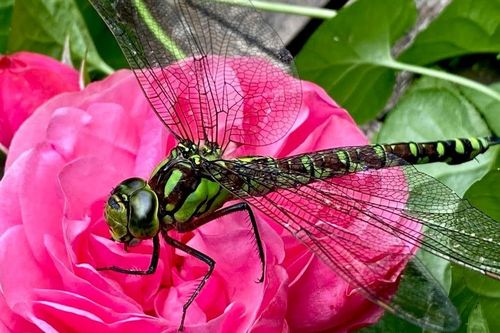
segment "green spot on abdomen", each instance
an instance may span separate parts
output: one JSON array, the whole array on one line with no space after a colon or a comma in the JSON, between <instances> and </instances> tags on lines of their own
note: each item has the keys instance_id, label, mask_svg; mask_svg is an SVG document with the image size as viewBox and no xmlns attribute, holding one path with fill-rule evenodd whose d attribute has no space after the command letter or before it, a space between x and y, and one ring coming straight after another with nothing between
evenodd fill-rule
<instances>
[{"instance_id":1,"label":"green spot on abdomen","mask_svg":"<svg viewBox=\"0 0 500 333\"><path fill-rule=\"evenodd\" d=\"M442 142L438 142L436 146L436 150L438 154L438 156L442 157L445 153L445 147L443 143Z\"/></svg>"},{"instance_id":2,"label":"green spot on abdomen","mask_svg":"<svg viewBox=\"0 0 500 333\"><path fill-rule=\"evenodd\" d=\"M472 149L475 150L479 150L481 148L480 143L477 138L469 138L469 140L471 144Z\"/></svg>"},{"instance_id":3,"label":"green spot on abdomen","mask_svg":"<svg viewBox=\"0 0 500 333\"><path fill-rule=\"evenodd\" d=\"M304 155L305 156L302 156L300 160L301 160L301 162L306 169L309 170L311 166L310 164L310 160L309 160L308 156Z\"/></svg>"},{"instance_id":4,"label":"green spot on abdomen","mask_svg":"<svg viewBox=\"0 0 500 333\"><path fill-rule=\"evenodd\" d=\"M338 159L343 165L347 167L350 163L350 158L346 152L341 150L340 150L336 152Z\"/></svg>"},{"instance_id":5,"label":"green spot on abdomen","mask_svg":"<svg viewBox=\"0 0 500 333\"><path fill-rule=\"evenodd\" d=\"M460 139L456 139L455 142L455 151L459 154L463 154L465 153L465 149L463 143Z\"/></svg>"},{"instance_id":6,"label":"green spot on abdomen","mask_svg":"<svg viewBox=\"0 0 500 333\"><path fill-rule=\"evenodd\" d=\"M378 158L382 160L386 160L386 152L383 146L379 145L373 145L373 149Z\"/></svg>"},{"instance_id":7,"label":"green spot on abdomen","mask_svg":"<svg viewBox=\"0 0 500 333\"><path fill-rule=\"evenodd\" d=\"M417 144L413 143L409 143L408 146L409 146L410 152L413 156L417 157L418 155L418 148Z\"/></svg>"}]
</instances>

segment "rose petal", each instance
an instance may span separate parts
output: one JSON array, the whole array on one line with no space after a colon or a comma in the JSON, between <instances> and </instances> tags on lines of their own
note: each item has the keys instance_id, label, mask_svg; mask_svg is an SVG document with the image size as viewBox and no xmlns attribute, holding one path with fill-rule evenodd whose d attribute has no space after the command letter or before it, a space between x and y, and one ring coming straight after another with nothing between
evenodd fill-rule
<instances>
[{"instance_id":1,"label":"rose petal","mask_svg":"<svg viewBox=\"0 0 500 333\"><path fill-rule=\"evenodd\" d=\"M35 110L40 105L54 96L61 93L69 91L77 91L79 88L77 71L49 57L33 53L23 52L19 52L8 56L0 55L0 129L0 144L8 147L13 136L19 127Z\"/></svg>"}]
</instances>

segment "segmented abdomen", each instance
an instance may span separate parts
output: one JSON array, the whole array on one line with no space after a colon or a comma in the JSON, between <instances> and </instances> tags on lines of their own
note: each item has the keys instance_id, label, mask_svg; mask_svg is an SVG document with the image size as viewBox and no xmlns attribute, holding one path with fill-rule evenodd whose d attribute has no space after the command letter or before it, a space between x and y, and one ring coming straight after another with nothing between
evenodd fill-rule
<instances>
[{"instance_id":1,"label":"segmented abdomen","mask_svg":"<svg viewBox=\"0 0 500 333\"><path fill-rule=\"evenodd\" d=\"M442 141L429 142L423 143L413 143L415 142L404 143L388 144L382 145L386 153L400 158L411 164L423 164L437 162L444 162L450 164L460 164L472 160L478 155L485 152L490 146L500 143L499 138L489 137L483 137L481 138L465 138Z\"/></svg>"},{"instance_id":2,"label":"segmented abdomen","mask_svg":"<svg viewBox=\"0 0 500 333\"><path fill-rule=\"evenodd\" d=\"M227 166L237 174L253 175L246 181L241 184L246 190L256 196L265 194L278 189L275 184L295 186L312 182L321 179L333 178L351 173L373 169L377 169L412 164L423 164L437 162L445 162L449 164L457 164L472 160L479 154L483 153L491 146L500 143L499 138L470 138L420 143L411 142L390 144L379 144L355 147L335 148L312 153L304 154L278 159L263 157L251 157L238 159L240 163Z\"/></svg>"}]
</instances>

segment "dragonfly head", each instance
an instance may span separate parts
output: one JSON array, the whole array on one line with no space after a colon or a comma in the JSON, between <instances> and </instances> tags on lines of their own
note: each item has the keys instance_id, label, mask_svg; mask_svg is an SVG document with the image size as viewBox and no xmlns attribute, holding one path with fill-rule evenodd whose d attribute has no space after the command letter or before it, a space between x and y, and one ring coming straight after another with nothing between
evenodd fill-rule
<instances>
[{"instance_id":1,"label":"dragonfly head","mask_svg":"<svg viewBox=\"0 0 500 333\"><path fill-rule=\"evenodd\" d=\"M116 241L124 243L130 246L137 244L142 240L151 238L157 234L159 230L158 209L158 200L157 196L151 189L145 180L138 178L129 178L118 185L112 192L106 203L104 213L112 238Z\"/></svg>"}]
</instances>

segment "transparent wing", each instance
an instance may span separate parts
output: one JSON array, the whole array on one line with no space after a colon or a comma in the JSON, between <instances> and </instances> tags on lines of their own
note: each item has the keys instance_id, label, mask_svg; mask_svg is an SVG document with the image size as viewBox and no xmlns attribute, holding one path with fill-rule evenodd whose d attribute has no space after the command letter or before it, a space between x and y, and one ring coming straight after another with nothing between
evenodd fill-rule
<instances>
[{"instance_id":1,"label":"transparent wing","mask_svg":"<svg viewBox=\"0 0 500 333\"><path fill-rule=\"evenodd\" d=\"M209 0L90 0L114 34L149 101L160 118L179 140L186 139L198 144L202 141L216 142L223 149L230 143L253 145L265 145L279 140L293 125L301 104L301 90L300 81L294 78L295 72L292 58L273 29L266 24L255 9Z\"/></svg>"},{"instance_id":2,"label":"transparent wing","mask_svg":"<svg viewBox=\"0 0 500 333\"><path fill-rule=\"evenodd\" d=\"M430 295L422 295L421 291L407 284L394 295L388 289L388 283L395 281L406 263L413 255L417 246L446 259L489 275L496 278L500 278L500 224L473 207L465 200L461 199L442 183L408 165L375 170L366 170L306 184L304 174L290 172L286 173L276 167L277 163L270 159L262 159L257 163L249 164L234 160L207 163L206 171L236 196L246 201L289 230L338 274L368 298L390 311L421 326L433 329L451 329L459 322L444 294L436 287ZM265 189L273 192L258 196ZM396 163L406 164L401 160Z\"/></svg>"}]
</instances>

